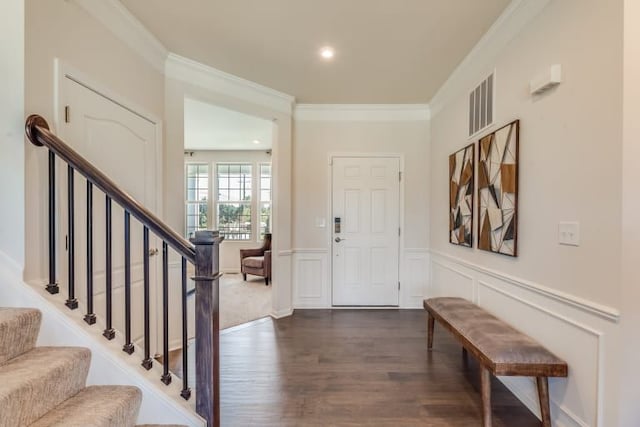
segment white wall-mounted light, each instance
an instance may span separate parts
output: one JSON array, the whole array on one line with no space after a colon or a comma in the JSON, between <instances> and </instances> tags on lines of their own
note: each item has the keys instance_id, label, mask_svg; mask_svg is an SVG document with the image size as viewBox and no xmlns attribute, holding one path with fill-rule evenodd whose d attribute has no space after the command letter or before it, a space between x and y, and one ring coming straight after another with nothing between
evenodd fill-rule
<instances>
[{"instance_id":1,"label":"white wall-mounted light","mask_svg":"<svg viewBox=\"0 0 640 427\"><path fill-rule=\"evenodd\" d=\"M335 55L335 51L332 47L328 46L326 46L320 49L320 55L323 59L328 60L332 59Z\"/></svg>"},{"instance_id":2,"label":"white wall-mounted light","mask_svg":"<svg viewBox=\"0 0 640 427\"><path fill-rule=\"evenodd\" d=\"M542 74L530 81L530 91L531 95L539 95L549 90L554 87L559 85L562 81L562 68L560 64L553 65Z\"/></svg>"},{"instance_id":3,"label":"white wall-mounted light","mask_svg":"<svg viewBox=\"0 0 640 427\"><path fill-rule=\"evenodd\" d=\"M253 140L252 142L255 144L259 144L262 142L259 140Z\"/></svg>"}]
</instances>

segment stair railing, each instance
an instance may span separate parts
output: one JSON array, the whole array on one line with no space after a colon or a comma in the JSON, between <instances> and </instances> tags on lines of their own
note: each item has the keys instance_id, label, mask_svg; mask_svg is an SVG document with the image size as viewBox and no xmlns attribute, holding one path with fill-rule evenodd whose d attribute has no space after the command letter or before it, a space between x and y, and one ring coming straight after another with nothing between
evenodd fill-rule
<instances>
[{"instance_id":1,"label":"stair railing","mask_svg":"<svg viewBox=\"0 0 640 427\"><path fill-rule=\"evenodd\" d=\"M96 323L93 302L93 186L105 194L105 235L106 327L102 335L110 341L117 335L112 323L112 201L124 208L124 243L125 343L122 350L130 355L135 352L131 337L131 215L143 225L143 252L144 358L141 364L147 370L151 369L153 361L150 355L150 312L149 231L153 233L162 240L162 291L163 373L160 379L166 386L172 382L169 367L169 305L168 250L172 247L181 257L182 372L183 382L181 396L187 400L192 396L188 382L187 331L187 263L195 265L195 312L196 412L206 420L208 425L218 427L220 423L219 398L219 244L223 239L217 231L198 231L189 242L168 226L149 210L117 185L107 176L63 141L51 132L46 120L38 115L30 115L25 126L27 137L34 145L48 147L48 211L49 281L45 289L52 294L57 294L59 290L56 273L56 198L55 191L56 171L56 156L67 164L68 184L68 251L68 298L65 304L71 310L78 309L78 301L75 295L74 208L74 174L79 172L87 181L87 264L86 279L87 295L85 321L91 325Z\"/></svg>"}]
</instances>

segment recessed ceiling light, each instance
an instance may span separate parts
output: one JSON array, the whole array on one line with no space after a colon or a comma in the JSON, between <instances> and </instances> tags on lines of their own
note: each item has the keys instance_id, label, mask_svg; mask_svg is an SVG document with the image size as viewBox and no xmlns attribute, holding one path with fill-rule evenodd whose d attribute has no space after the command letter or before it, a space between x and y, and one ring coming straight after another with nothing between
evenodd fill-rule
<instances>
[{"instance_id":1,"label":"recessed ceiling light","mask_svg":"<svg viewBox=\"0 0 640 427\"><path fill-rule=\"evenodd\" d=\"M333 48L329 46L324 46L320 51L320 56L323 58L328 60L333 58L335 54L335 52Z\"/></svg>"},{"instance_id":2,"label":"recessed ceiling light","mask_svg":"<svg viewBox=\"0 0 640 427\"><path fill-rule=\"evenodd\" d=\"M253 140L253 143L255 144L259 144L262 142L258 140Z\"/></svg>"}]
</instances>

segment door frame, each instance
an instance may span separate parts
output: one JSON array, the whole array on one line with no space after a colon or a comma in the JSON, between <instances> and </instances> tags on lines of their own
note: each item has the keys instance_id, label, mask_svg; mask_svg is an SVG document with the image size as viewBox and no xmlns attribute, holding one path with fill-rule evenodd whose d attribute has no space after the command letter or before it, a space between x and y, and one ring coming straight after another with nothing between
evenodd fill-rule
<instances>
[{"instance_id":1,"label":"door frame","mask_svg":"<svg viewBox=\"0 0 640 427\"><path fill-rule=\"evenodd\" d=\"M61 95L61 91L64 83L64 79L67 78L77 83L146 120L153 124L155 128L156 140L155 160L156 166L156 182L163 183L163 154L164 150L163 137L163 123L161 119L129 99L112 90L105 84L95 81L87 74L81 71L59 58L54 58L54 85L53 108L54 114L52 130L56 135L61 127L61 122L65 106ZM156 186L156 201L157 205L154 213L162 219L164 218L164 210L163 185Z\"/></svg>"},{"instance_id":2,"label":"door frame","mask_svg":"<svg viewBox=\"0 0 640 427\"><path fill-rule=\"evenodd\" d=\"M91 76L59 58L54 58L54 65L53 69L54 81L52 133L58 134L62 123L65 107L62 94L65 79L69 79L147 121L155 127L155 164L156 168L155 179L156 183L161 183L155 187L156 208L154 212L160 219L164 219L163 176L163 155L164 151L163 136L163 121L157 116L126 97L111 89L106 84L94 80ZM157 351L162 340L162 330L159 326L162 301L162 292L154 292L150 307L151 327L151 351ZM156 256L157 261L153 264L157 288L162 277L161 252ZM64 243L60 237L62 224L59 220L56 229L57 236L58 254L64 254ZM65 267L63 257L59 256L57 260L57 268L60 272ZM169 263L169 271L173 268L180 268L180 261L171 262L171 257ZM56 192L56 201L61 200L62 189L57 185ZM57 182L61 182L60 175L66 172L57 167L56 174ZM58 204L59 210L64 208ZM150 237L156 237L151 232ZM57 217L61 217L58 212ZM158 241L156 246L160 246Z\"/></svg>"},{"instance_id":3,"label":"door frame","mask_svg":"<svg viewBox=\"0 0 640 427\"><path fill-rule=\"evenodd\" d=\"M404 255L405 213L405 168L404 153L370 152L330 152L328 158L328 210L325 215L328 219L326 237L329 247L328 251L329 257L328 263L329 295L330 308L335 309L356 309L360 308L391 309L395 309L402 308L404 287L402 285L402 271ZM334 306L333 301L333 256L334 258L332 239L333 233L332 229L333 225L333 160L337 158L395 158L399 160L399 171L402 177L399 181L399 224L401 232L398 241L398 279L401 283L398 295L398 306Z\"/></svg>"}]
</instances>

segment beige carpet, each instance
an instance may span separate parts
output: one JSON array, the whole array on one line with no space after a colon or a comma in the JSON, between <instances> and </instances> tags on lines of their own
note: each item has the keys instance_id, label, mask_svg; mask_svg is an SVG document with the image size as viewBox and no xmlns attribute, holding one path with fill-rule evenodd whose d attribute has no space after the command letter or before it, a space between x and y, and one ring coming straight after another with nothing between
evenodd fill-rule
<instances>
[{"instance_id":1,"label":"beige carpet","mask_svg":"<svg viewBox=\"0 0 640 427\"><path fill-rule=\"evenodd\" d=\"M244 282L241 274L226 274L225 272L220 281L220 329L224 329L264 317L269 315L272 310L272 285L266 286L263 278L249 275L248 280Z\"/></svg>"}]
</instances>

